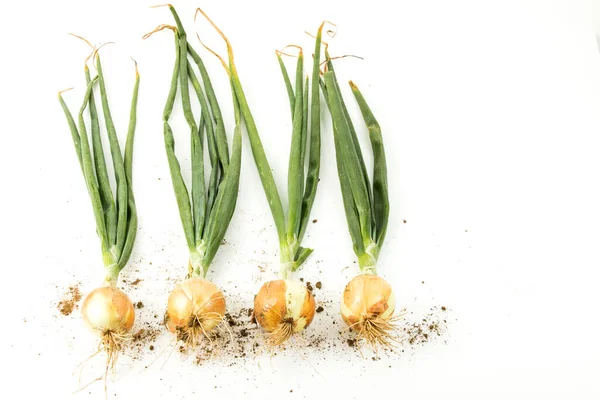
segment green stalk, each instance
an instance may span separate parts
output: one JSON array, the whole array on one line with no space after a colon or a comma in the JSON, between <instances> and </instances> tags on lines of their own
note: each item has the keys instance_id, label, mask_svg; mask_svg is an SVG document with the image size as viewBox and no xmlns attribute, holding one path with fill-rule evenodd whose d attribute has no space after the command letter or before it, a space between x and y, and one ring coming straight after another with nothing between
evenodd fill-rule
<instances>
[{"instance_id":1,"label":"green stalk","mask_svg":"<svg viewBox=\"0 0 600 400\"><path fill-rule=\"evenodd\" d=\"M341 96L338 90L333 72L327 71L324 76L328 94L328 100L334 126L334 132L338 132L336 139L339 144L339 150L343 168L341 169L346 172L348 181L354 202L354 206L357 211L363 243L367 243L371 241L371 213L367 187L364 180L358 155L352 139L348 121L344 113L341 100Z\"/></svg>"},{"instance_id":2,"label":"green stalk","mask_svg":"<svg viewBox=\"0 0 600 400\"><path fill-rule=\"evenodd\" d=\"M350 86L361 110L362 115L368 130L374 157L373 184L371 188L357 137L340 92L331 61L326 53L329 71L325 73L325 80L320 82L333 122L333 130L339 179L349 231L353 242L354 250L358 257L359 266L362 274L376 274L376 264L386 233L389 216L389 201L387 177L387 169L381 129L366 101L354 83L350 80Z\"/></svg>"},{"instance_id":3,"label":"green stalk","mask_svg":"<svg viewBox=\"0 0 600 400\"><path fill-rule=\"evenodd\" d=\"M320 160L320 140L319 85L318 81L319 71L318 53L317 53L312 75L318 77L313 84L311 110L315 110L311 122L309 165L306 186L303 181L305 148L308 133L307 128L303 128L307 121L308 105L303 99L308 93L308 88L303 92L302 73L297 74L296 91L294 96L286 69L278 53L278 58L286 86L293 116L292 148L288 173L288 188L290 200L290 209L287 224L280 197L252 114L245 95L234 60L232 47L226 36L200 8L196 10L205 17L226 43L228 58L228 66L222 59L221 61L230 74L232 85L246 128L256 166L273 216L280 244L281 275L285 279L289 272L297 269L313 251L299 246L304 233L316 192ZM320 36L323 25L319 28L319 37L316 46L320 53Z\"/></svg>"},{"instance_id":4,"label":"green stalk","mask_svg":"<svg viewBox=\"0 0 600 400\"><path fill-rule=\"evenodd\" d=\"M288 170L288 201L289 203L287 225L287 244L291 249L292 253L297 247L297 237L300 226L304 171L304 166L302 163L302 148L303 144L302 139L303 105L303 56L301 50L298 56L296 74L295 107L293 121L293 127ZM292 254L293 261L296 255Z\"/></svg>"},{"instance_id":5,"label":"green stalk","mask_svg":"<svg viewBox=\"0 0 600 400\"><path fill-rule=\"evenodd\" d=\"M239 103L241 113L245 122L247 132L250 142L253 155L259 174L273 217L277 231L281 247L287 246L285 222L285 218L283 208L270 166L267 159L257 128L241 84L237 70L235 66L232 48L227 39L223 36L226 42L229 60L229 69L233 86L235 91L236 97ZM289 255L281 253L282 263L290 262Z\"/></svg>"},{"instance_id":6,"label":"green stalk","mask_svg":"<svg viewBox=\"0 0 600 400\"><path fill-rule=\"evenodd\" d=\"M294 119L295 109L295 99L294 90L292 86L290 78L280 53L276 51L276 54L278 61L284 80L290 104L292 120Z\"/></svg>"},{"instance_id":7,"label":"green stalk","mask_svg":"<svg viewBox=\"0 0 600 400\"><path fill-rule=\"evenodd\" d=\"M313 65L312 75L310 109L310 137L308 167L304 192L302 203L302 215L298 239L300 243L303 238L309 221L312 208L316 195L319 178L320 168L321 134L320 124L321 120L320 108L321 110L319 85L320 77L320 60L322 32L325 22L320 25L318 30L315 42ZM308 111L306 111L304 116L308 116Z\"/></svg>"},{"instance_id":8,"label":"green stalk","mask_svg":"<svg viewBox=\"0 0 600 400\"><path fill-rule=\"evenodd\" d=\"M128 132L126 140L124 159L125 170L128 187L128 220L127 235L124 247L117 264L120 272L125 267L131 255L137 234L138 218L132 186L133 179L132 168L134 139L137 120L137 107L140 77L136 64L136 74L130 110L130 119L128 128Z\"/></svg>"},{"instance_id":9,"label":"green stalk","mask_svg":"<svg viewBox=\"0 0 600 400\"><path fill-rule=\"evenodd\" d=\"M374 237L379 249L381 248L386 234L389 216L389 200L387 176L387 167L382 135L380 126L359 89L351 80L349 84L360 108L363 118L368 129L374 158L373 181L373 213L375 221L375 233Z\"/></svg>"},{"instance_id":10,"label":"green stalk","mask_svg":"<svg viewBox=\"0 0 600 400\"><path fill-rule=\"evenodd\" d=\"M230 162L228 171L220 185L212 214L208 224L207 245L206 253L203 260L203 267L206 272L215 255L221 244L234 212L237 200L239 185L239 181L241 166L242 143L241 122L241 118L236 97L233 96L235 123L234 133L232 147L232 156Z\"/></svg>"},{"instance_id":11,"label":"green stalk","mask_svg":"<svg viewBox=\"0 0 600 400\"><path fill-rule=\"evenodd\" d=\"M106 226L108 243L113 244L116 242L117 221L117 215L111 187L110 186L101 137L100 136L100 129L93 91L92 92L89 99L89 110L91 125L91 131L93 155L95 170L98 182L100 196L102 203ZM89 70L86 63L85 70L86 85L91 81Z\"/></svg>"},{"instance_id":12,"label":"green stalk","mask_svg":"<svg viewBox=\"0 0 600 400\"><path fill-rule=\"evenodd\" d=\"M212 124L210 124L210 115L209 118L209 125L206 124L206 114L208 110L205 110L206 104L203 104L199 128L196 129L195 123L191 127L191 157L192 179L192 206L195 242L195 247L201 246L203 227L204 229L206 206L205 184L204 171L204 151L202 138L204 129L210 129L212 132ZM203 94L199 83L190 65L187 65L186 70L184 74L188 75L199 99L203 99ZM187 63L187 45L185 41L180 38L180 43L183 43L185 47L184 57ZM191 107L188 95L187 106L191 115ZM180 60L180 74L183 74L182 66Z\"/></svg>"},{"instance_id":13,"label":"green stalk","mask_svg":"<svg viewBox=\"0 0 600 400\"><path fill-rule=\"evenodd\" d=\"M226 134L221 112L208 74L200 57L187 41L185 32L175 9L168 5L178 28L171 27L176 33L176 60L171 83L171 87L163 115L165 131L165 141L172 179L182 222L190 250L189 277L204 278L216 253L220 246L234 212L237 199L241 162L241 129L239 113L236 109L236 127L233 140L232 156L230 161ZM174 106L178 82L182 96L182 107L192 135L192 199L190 204L187 188L181 175L180 165L175 155L173 134L168 122ZM201 118L197 127L193 117L188 85L190 80L201 105ZM203 137L205 130L211 168L207 197L204 179L204 144ZM189 54L198 66L202 82L198 78L187 58ZM162 30L165 25L156 29Z\"/></svg>"},{"instance_id":14,"label":"green stalk","mask_svg":"<svg viewBox=\"0 0 600 400\"><path fill-rule=\"evenodd\" d=\"M215 123L215 129L214 133L216 146L222 168L224 174L226 173L229 165L229 157L227 139L221 111L210 78L203 62L197 53L188 42L188 50L189 54L198 66L205 89Z\"/></svg>"},{"instance_id":15,"label":"green stalk","mask_svg":"<svg viewBox=\"0 0 600 400\"><path fill-rule=\"evenodd\" d=\"M102 105L106 127L108 135L112 160L115 173L117 187L116 204L117 218L116 241L112 244L111 251L116 259L120 257L125 241L127 233L127 213L128 203L127 198L128 192L125 172L123 160L114 124L112 118L108 102L104 78L100 58L96 53L96 66L98 73L98 78Z\"/></svg>"},{"instance_id":16,"label":"green stalk","mask_svg":"<svg viewBox=\"0 0 600 400\"><path fill-rule=\"evenodd\" d=\"M179 79L180 61L180 49L178 37L176 32L175 37L175 44L176 54L175 63L172 76L170 89L163 113L163 124L165 145L173 187L177 203L184 232L189 249L195 249L195 244L194 231L191 207L190 205L189 194L181 173L180 165L176 157L174 147L175 146L173 132L168 122L173 109L174 104L177 91L177 84Z\"/></svg>"},{"instance_id":17,"label":"green stalk","mask_svg":"<svg viewBox=\"0 0 600 400\"><path fill-rule=\"evenodd\" d=\"M346 218L349 231L352 240L354 253L359 257L364 253L365 247L361 233L359 216L355 205L347 170L344 166L340 148L339 132L334 123L333 126L334 143L335 149L336 163ZM320 78L320 85L325 97L328 108L330 110L328 91L323 80Z\"/></svg>"}]
</instances>

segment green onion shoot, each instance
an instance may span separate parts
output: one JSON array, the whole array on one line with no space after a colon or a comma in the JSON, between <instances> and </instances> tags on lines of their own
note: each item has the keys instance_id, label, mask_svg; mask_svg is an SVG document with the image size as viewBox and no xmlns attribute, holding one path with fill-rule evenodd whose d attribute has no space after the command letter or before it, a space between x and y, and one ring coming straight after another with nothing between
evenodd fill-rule
<instances>
[{"instance_id":1,"label":"green onion shoot","mask_svg":"<svg viewBox=\"0 0 600 400\"><path fill-rule=\"evenodd\" d=\"M135 241L137 229L137 213L132 187L132 162L138 92L140 79L136 64L135 82L131 104L129 124L124 153L122 153L108 103L105 81L98 51L95 47L90 58L95 59L97 75L91 78L86 59L85 68L86 90L76 123L60 92L58 98L67 120L77 156L92 204L96 225L96 231L100 241L106 275L103 285L87 295L82 304L82 317L86 326L91 332L100 337L99 351L104 350L107 354L105 382L109 369L114 370L118 355L124 344L130 337L130 331L134 323L135 317L134 307L129 297L121 290L117 288L119 274L128 263ZM116 190L114 194L110 187L97 110L94 98L94 91L98 86L108 139L113 167L115 172ZM91 136L91 146L84 117L87 108L89 112Z\"/></svg>"},{"instance_id":2,"label":"green onion shoot","mask_svg":"<svg viewBox=\"0 0 600 400\"><path fill-rule=\"evenodd\" d=\"M395 305L395 298L389 283L377 275L377 260L386 235L389 215L389 204L386 161L381 129L365 99L356 85L351 80L349 83L362 115L368 129L374 159L373 182L371 186L358 140L356 132L341 93L331 59L326 49L326 70L321 84L333 122L333 130L338 174L348 228L361 273L351 280L345 288L341 304L341 316L350 329L356 333L359 339L363 340L376 352L379 345L390 349L397 341L394 322L398 317L394 317Z\"/></svg>"},{"instance_id":3,"label":"green onion shoot","mask_svg":"<svg viewBox=\"0 0 600 400\"><path fill-rule=\"evenodd\" d=\"M234 95L235 124L231 158L229 154L227 139L220 108L206 69L198 53L191 47L178 15L172 5L168 5L177 26L162 25L144 37L148 37L159 30L168 29L174 31L176 55L169 93L163 114L164 140L171 178L183 228L189 251L189 268L187 279L176 286L168 297L166 324L169 331L176 334L178 339L193 347L201 343L205 337L210 343L214 328L219 329L224 319L226 306L223 292L213 283L206 279L206 275L223 239L235 209L238 192L241 162L241 118ZM180 164L175 154L175 141L169 122L178 88L180 93L185 118L190 130L191 142L191 192L187 187L182 176ZM190 82L201 106L201 113L198 123L193 117L189 89ZM198 66L200 78L194 71L188 57ZM205 142L209 153L208 163L204 159ZM207 183L205 179L205 168L209 169Z\"/></svg>"},{"instance_id":4,"label":"green onion shoot","mask_svg":"<svg viewBox=\"0 0 600 400\"><path fill-rule=\"evenodd\" d=\"M312 295L300 281L289 279L290 273L298 270L313 250L301 246L308 223L317 188L320 164L320 117L319 58L320 54L322 25L319 29L316 39L312 76L311 97L309 102L309 79L303 80L303 56L301 48L298 57L294 89L279 53L277 54L286 84L292 117L292 141L290 153L288 173L288 193L289 203L286 217L277 187L235 65L232 46L224 34L202 10L198 9L196 14L201 13L221 36L227 45L228 61L228 69L234 90L245 124L253 155L267 200L274 220L280 245L280 273L281 279L264 283L254 300L254 316L259 325L266 331L267 343L273 347L285 342L294 334L302 331L312 322L315 312L315 301ZM310 103L310 131L308 126L309 105Z\"/></svg>"}]
</instances>

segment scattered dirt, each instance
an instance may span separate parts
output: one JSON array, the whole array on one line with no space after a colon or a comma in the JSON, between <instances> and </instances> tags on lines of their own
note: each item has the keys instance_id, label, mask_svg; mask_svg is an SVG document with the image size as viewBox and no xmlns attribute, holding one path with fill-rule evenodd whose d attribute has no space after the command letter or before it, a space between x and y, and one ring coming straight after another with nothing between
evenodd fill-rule
<instances>
[{"instance_id":1,"label":"scattered dirt","mask_svg":"<svg viewBox=\"0 0 600 400\"><path fill-rule=\"evenodd\" d=\"M139 309L143 308L144 306L144 304L140 301L139 300L136 304L136 308Z\"/></svg>"},{"instance_id":2,"label":"scattered dirt","mask_svg":"<svg viewBox=\"0 0 600 400\"><path fill-rule=\"evenodd\" d=\"M143 280L139 278L136 279L129 284L132 286L136 286Z\"/></svg>"},{"instance_id":3,"label":"scattered dirt","mask_svg":"<svg viewBox=\"0 0 600 400\"><path fill-rule=\"evenodd\" d=\"M311 282L306 282L306 286L309 291L312 292L314 291L312 290L314 290L312 285Z\"/></svg>"},{"instance_id":4,"label":"scattered dirt","mask_svg":"<svg viewBox=\"0 0 600 400\"><path fill-rule=\"evenodd\" d=\"M315 313L320 313L324 311L324 308L322 306L318 306L315 311L317 312Z\"/></svg>"},{"instance_id":5,"label":"scattered dirt","mask_svg":"<svg viewBox=\"0 0 600 400\"><path fill-rule=\"evenodd\" d=\"M133 340L134 342L151 341L155 339L158 335L160 333L160 329L152 328L148 326L147 328L142 328L137 331L133 336Z\"/></svg>"},{"instance_id":6,"label":"scattered dirt","mask_svg":"<svg viewBox=\"0 0 600 400\"><path fill-rule=\"evenodd\" d=\"M320 281L318 281L315 285L316 288L320 290L322 287L322 282Z\"/></svg>"},{"instance_id":7,"label":"scattered dirt","mask_svg":"<svg viewBox=\"0 0 600 400\"><path fill-rule=\"evenodd\" d=\"M133 334L131 344L128 349L134 353L132 355L134 359L140 358L144 349L155 350L154 342L158 337L164 330L157 326L153 325L149 323L145 323L143 328L141 328Z\"/></svg>"},{"instance_id":8,"label":"scattered dirt","mask_svg":"<svg viewBox=\"0 0 600 400\"><path fill-rule=\"evenodd\" d=\"M408 222L405 220L403 220L403 223L406 224Z\"/></svg>"},{"instance_id":9,"label":"scattered dirt","mask_svg":"<svg viewBox=\"0 0 600 400\"><path fill-rule=\"evenodd\" d=\"M82 297L81 293L79 289L79 285L78 283L69 287L58 304L57 308L62 315L67 316L71 314L74 310L78 308L78 303Z\"/></svg>"},{"instance_id":10,"label":"scattered dirt","mask_svg":"<svg viewBox=\"0 0 600 400\"><path fill-rule=\"evenodd\" d=\"M438 307L436 306L431 308L429 313L424 316L418 321L407 319L402 326L403 342L405 342L412 346L425 344L443 335L447 330L447 308L443 306Z\"/></svg>"},{"instance_id":11,"label":"scattered dirt","mask_svg":"<svg viewBox=\"0 0 600 400\"><path fill-rule=\"evenodd\" d=\"M316 219L312 220L312 223L317 223L318 221L319 220Z\"/></svg>"},{"instance_id":12,"label":"scattered dirt","mask_svg":"<svg viewBox=\"0 0 600 400\"><path fill-rule=\"evenodd\" d=\"M212 342L206 341L205 344L194 350L196 355L195 362L198 365L214 357L220 357L224 356L228 359L233 359L230 365L235 365L241 359L246 359L249 354L257 354L261 346L258 339L260 329L253 320L253 308L240 308L237 312L225 314L225 323L221 325L221 328L214 331L211 337ZM179 348L180 352L186 353L191 349Z\"/></svg>"}]
</instances>

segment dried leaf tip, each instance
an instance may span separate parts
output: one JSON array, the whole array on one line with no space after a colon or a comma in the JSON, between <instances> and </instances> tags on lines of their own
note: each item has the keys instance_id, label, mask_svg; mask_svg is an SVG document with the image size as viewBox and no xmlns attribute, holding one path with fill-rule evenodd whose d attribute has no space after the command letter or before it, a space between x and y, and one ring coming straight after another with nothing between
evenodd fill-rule
<instances>
[{"instance_id":1,"label":"dried leaf tip","mask_svg":"<svg viewBox=\"0 0 600 400\"><path fill-rule=\"evenodd\" d=\"M288 45L287 45L280 50L276 50L276 53L279 55L283 55L296 58L302 56L303 56L303 52L302 47L294 44L290 44ZM285 52L284 50L288 48L297 48L299 51L297 55L290 54Z\"/></svg>"},{"instance_id":2,"label":"dried leaf tip","mask_svg":"<svg viewBox=\"0 0 600 400\"><path fill-rule=\"evenodd\" d=\"M172 4L166 3L168 4L162 4L150 6L148 7L152 9L154 8L167 7L172 7Z\"/></svg>"},{"instance_id":3,"label":"dried leaf tip","mask_svg":"<svg viewBox=\"0 0 600 400\"><path fill-rule=\"evenodd\" d=\"M177 33L177 28L174 26L166 24L162 24L158 26L154 29L154 30L143 35L142 38L143 40L147 39L155 33L156 33L165 29L169 29L173 31L175 33Z\"/></svg>"},{"instance_id":4,"label":"dried leaf tip","mask_svg":"<svg viewBox=\"0 0 600 400\"><path fill-rule=\"evenodd\" d=\"M353 91L356 90L358 90L358 88L355 83L351 80L350 79L349 84L350 86Z\"/></svg>"},{"instance_id":5,"label":"dried leaf tip","mask_svg":"<svg viewBox=\"0 0 600 400\"><path fill-rule=\"evenodd\" d=\"M90 47L93 49L95 49L95 45L94 47L88 40L81 36L73 33L68 33L68 35L72 36L79 39L83 41Z\"/></svg>"},{"instance_id":6,"label":"dried leaf tip","mask_svg":"<svg viewBox=\"0 0 600 400\"><path fill-rule=\"evenodd\" d=\"M198 13L201 13L207 20L211 25L219 34L226 43L228 50L228 52L231 52L232 50L229 40L213 21L208 16L201 8L197 8L194 18L194 21L196 21Z\"/></svg>"},{"instance_id":7,"label":"dried leaf tip","mask_svg":"<svg viewBox=\"0 0 600 400\"><path fill-rule=\"evenodd\" d=\"M137 61L132 57L130 55L131 60L134 62L136 78L137 79L139 78L139 74L138 65Z\"/></svg>"},{"instance_id":8,"label":"dried leaf tip","mask_svg":"<svg viewBox=\"0 0 600 400\"><path fill-rule=\"evenodd\" d=\"M62 90L58 92L58 96L61 97L63 93L64 93L73 89L73 87L69 88Z\"/></svg>"},{"instance_id":9,"label":"dried leaf tip","mask_svg":"<svg viewBox=\"0 0 600 400\"><path fill-rule=\"evenodd\" d=\"M99 56L98 55L99 50L103 47L110 44L117 44L114 42L106 42L96 48L92 54L88 59L91 57L95 61L97 60Z\"/></svg>"}]
</instances>

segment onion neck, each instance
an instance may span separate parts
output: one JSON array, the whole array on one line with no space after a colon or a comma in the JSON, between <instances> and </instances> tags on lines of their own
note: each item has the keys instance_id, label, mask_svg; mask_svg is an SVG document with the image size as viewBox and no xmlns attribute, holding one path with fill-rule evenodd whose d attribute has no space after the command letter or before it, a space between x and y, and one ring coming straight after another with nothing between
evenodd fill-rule
<instances>
[{"instance_id":1,"label":"onion neck","mask_svg":"<svg viewBox=\"0 0 600 400\"><path fill-rule=\"evenodd\" d=\"M205 255L206 245L205 247L205 242L201 242L196 248L190 248L190 255L188 267L189 267L188 275L190 278L194 278L205 279L206 274L209 266L206 262Z\"/></svg>"},{"instance_id":2,"label":"onion neck","mask_svg":"<svg viewBox=\"0 0 600 400\"><path fill-rule=\"evenodd\" d=\"M288 244L287 242L280 243L280 274L283 279L287 279L289 274L296 269L296 262L294 261L294 257L296 252L293 245Z\"/></svg>"},{"instance_id":3,"label":"onion neck","mask_svg":"<svg viewBox=\"0 0 600 400\"><path fill-rule=\"evenodd\" d=\"M114 254L115 246L110 250L103 251L103 259L105 267L106 274L104 280L104 285L116 287L118 281L118 277L121 269L118 266L116 258Z\"/></svg>"},{"instance_id":4,"label":"onion neck","mask_svg":"<svg viewBox=\"0 0 600 400\"><path fill-rule=\"evenodd\" d=\"M361 273L365 275L377 275L376 266L379 253L379 248L377 244L372 241L367 242L369 243L365 243L365 251L358 256L358 261Z\"/></svg>"}]
</instances>

